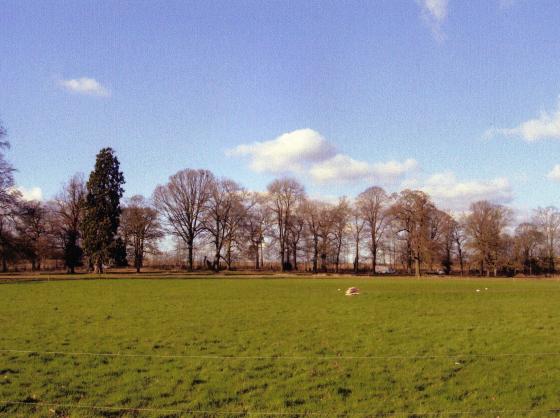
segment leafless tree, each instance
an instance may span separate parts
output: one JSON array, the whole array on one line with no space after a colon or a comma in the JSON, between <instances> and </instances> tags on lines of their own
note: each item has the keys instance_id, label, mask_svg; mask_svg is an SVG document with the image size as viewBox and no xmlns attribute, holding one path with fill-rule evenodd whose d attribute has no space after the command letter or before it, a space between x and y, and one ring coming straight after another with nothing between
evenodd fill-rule
<instances>
[{"instance_id":1,"label":"leafless tree","mask_svg":"<svg viewBox=\"0 0 560 418\"><path fill-rule=\"evenodd\" d=\"M436 215L436 209L434 205L427 194L421 191L408 189L401 192L396 203L392 207L391 211L399 226L399 233L404 234L406 246L405 247L407 262L410 269L412 261L414 264L414 270L416 277L420 276L420 269L423 262L430 257L431 252L433 249L433 241L435 230L434 216Z\"/></svg>"},{"instance_id":2,"label":"leafless tree","mask_svg":"<svg viewBox=\"0 0 560 418\"><path fill-rule=\"evenodd\" d=\"M137 195L130 198L124 207L121 216L120 228L126 246L130 250L137 273L141 272L146 254L157 254L157 242L164 236L163 232L156 209L150 205L143 196Z\"/></svg>"},{"instance_id":3,"label":"leafless tree","mask_svg":"<svg viewBox=\"0 0 560 418\"><path fill-rule=\"evenodd\" d=\"M10 147L9 143L6 139L6 131L0 123L0 207L5 209L9 206L13 205L14 201L14 196L12 192L12 189L14 185L14 179L13 174L15 170L11 164L5 159L4 151Z\"/></svg>"},{"instance_id":4,"label":"leafless tree","mask_svg":"<svg viewBox=\"0 0 560 418\"><path fill-rule=\"evenodd\" d=\"M194 266L193 254L195 241L204 230L203 217L204 213L207 209L208 202L211 196L212 187L215 181L213 174L207 170L185 169L170 177L169 182L165 185L158 186L154 192L153 199L157 209L163 217L171 233L181 238L186 243L188 254L188 270L193 272Z\"/></svg>"},{"instance_id":5,"label":"leafless tree","mask_svg":"<svg viewBox=\"0 0 560 418\"><path fill-rule=\"evenodd\" d=\"M442 256L441 257L442 265L446 274L450 274L452 270L453 260L453 254L456 248L456 242L458 223L452 216L444 212L441 212L441 232L440 230Z\"/></svg>"},{"instance_id":6,"label":"leafless tree","mask_svg":"<svg viewBox=\"0 0 560 418\"><path fill-rule=\"evenodd\" d=\"M349 231L349 224L351 212L350 204L346 198L347 197L342 197L337 204L331 210L332 233L333 237L334 256L335 272L339 273L340 263L340 258L343 247L346 243Z\"/></svg>"},{"instance_id":7,"label":"leafless tree","mask_svg":"<svg viewBox=\"0 0 560 418\"><path fill-rule=\"evenodd\" d=\"M386 192L381 187L373 186L359 194L356 201L356 205L362 218L365 222L369 240L368 242L371 258L371 266L372 274L376 274L376 269L378 253L381 245L381 241L390 219L389 209L390 205L390 199Z\"/></svg>"},{"instance_id":8,"label":"leafless tree","mask_svg":"<svg viewBox=\"0 0 560 418\"><path fill-rule=\"evenodd\" d=\"M221 179L214 181L210 188L210 195L207 206L207 210L203 219L204 227L206 232L209 236L214 248L214 256L213 267L216 271L220 271L220 260L224 259L229 268L231 268L233 246L239 243L238 238L238 232L240 232L246 217L248 208L246 205L250 204L245 191L235 182L229 179Z\"/></svg>"},{"instance_id":9,"label":"leafless tree","mask_svg":"<svg viewBox=\"0 0 560 418\"><path fill-rule=\"evenodd\" d=\"M52 203L53 218L53 229L61 244L64 255L65 263L69 273L73 274L82 257L82 250L79 243L80 239L80 232L79 228L82 217L82 207L86 192L85 182L82 174L75 174L63 187L61 192L55 197Z\"/></svg>"},{"instance_id":10,"label":"leafless tree","mask_svg":"<svg viewBox=\"0 0 560 418\"><path fill-rule=\"evenodd\" d=\"M245 235L250 245L248 246L249 254L255 261L255 269L259 270L262 266L263 262L263 248L265 237L269 230L270 226L270 211L265 198L262 194L256 193L252 193L249 197L250 202L244 224Z\"/></svg>"},{"instance_id":11,"label":"leafless tree","mask_svg":"<svg viewBox=\"0 0 560 418\"><path fill-rule=\"evenodd\" d=\"M549 274L553 274L555 271L555 258L558 238L560 234L560 213L557 208L550 206L549 207L536 209L533 218L533 222L536 226L543 236L544 243L547 259L547 269Z\"/></svg>"},{"instance_id":12,"label":"leafless tree","mask_svg":"<svg viewBox=\"0 0 560 418\"><path fill-rule=\"evenodd\" d=\"M41 262L48 253L50 242L49 242L47 218L48 213L44 204L39 201L28 201L22 203L18 216L17 229L20 240L20 247L25 256L31 263L33 271L37 270L41 270Z\"/></svg>"},{"instance_id":13,"label":"leafless tree","mask_svg":"<svg viewBox=\"0 0 560 418\"><path fill-rule=\"evenodd\" d=\"M298 208L292 217L288 227L288 241L289 253L291 253L292 262L291 263L293 269L298 271L298 252L300 243L304 230L305 221L301 212ZM290 263L288 255L288 263Z\"/></svg>"},{"instance_id":14,"label":"leafless tree","mask_svg":"<svg viewBox=\"0 0 560 418\"><path fill-rule=\"evenodd\" d=\"M358 273L359 269L360 251L360 247L362 239L364 234L365 226L365 222L361 215L360 210L354 206L351 209L351 234L354 245L354 256L353 265L354 273Z\"/></svg>"},{"instance_id":15,"label":"leafless tree","mask_svg":"<svg viewBox=\"0 0 560 418\"><path fill-rule=\"evenodd\" d=\"M460 217L455 226L453 233L453 237L460 267L460 273L462 277L464 275L465 255L467 238L466 229L466 220L464 216Z\"/></svg>"},{"instance_id":16,"label":"leafless tree","mask_svg":"<svg viewBox=\"0 0 560 418\"><path fill-rule=\"evenodd\" d=\"M537 252L539 247L544 241L544 236L543 234L534 223L525 222L518 225L515 230L514 242L514 246L517 257L515 257L519 262L519 266L523 269L524 273L529 275L533 274L534 267L537 263Z\"/></svg>"},{"instance_id":17,"label":"leafless tree","mask_svg":"<svg viewBox=\"0 0 560 418\"><path fill-rule=\"evenodd\" d=\"M279 260L283 272L289 269L288 259L289 255L289 229L294 215L294 211L298 204L304 198L305 194L303 186L294 179L288 178L274 180L267 188L269 197L269 203L276 227L276 238L278 243L279 255Z\"/></svg>"},{"instance_id":18,"label":"leafless tree","mask_svg":"<svg viewBox=\"0 0 560 418\"><path fill-rule=\"evenodd\" d=\"M320 242L322 238L323 228L323 224L326 220L326 204L322 202L314 200L306 200L303 205L302 208L303 215L312 253L312 272L317 273L319 268Z\"/></svg>"},{"instance_id":19,"label":"leafless tree","mask_svg":"<svg viewBox=\"0 0 560 418\"><path fill-rule=\"evenodd\" d=\"M511 211L503 206L485 201L480 201L471 204L466 226L469 237L469 244L475 252L479 262L481 274L485 271L488 277L492 268L494 275L497 275L498 261L499 252L504 240L503 232L505 227L510 223Z\"/></svg>"}]
</instances>

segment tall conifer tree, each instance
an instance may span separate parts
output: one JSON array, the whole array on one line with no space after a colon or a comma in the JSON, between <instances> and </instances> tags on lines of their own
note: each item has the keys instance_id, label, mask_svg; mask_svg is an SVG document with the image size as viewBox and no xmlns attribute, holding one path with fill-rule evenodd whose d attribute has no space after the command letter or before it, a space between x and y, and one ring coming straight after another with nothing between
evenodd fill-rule
<instances>
[{"instance_id":1,"label":"tall conifer tree","mask_svg":"<svg viewBox=\"0 0 560 418\"><path fill-rule=\"evenodd\" d=\"M121 209L120 200L124 191L123 186L125 182L123 174L119 169L119 162L112 148L104 148L97 154L95 168L91 173L86 186L87 192L84 204L84 214L82 224L82 232L84 251L96 273L102 273L104 264L109 260L115 243L115 239L120 220Z\"/></svg>"}]
</instances>

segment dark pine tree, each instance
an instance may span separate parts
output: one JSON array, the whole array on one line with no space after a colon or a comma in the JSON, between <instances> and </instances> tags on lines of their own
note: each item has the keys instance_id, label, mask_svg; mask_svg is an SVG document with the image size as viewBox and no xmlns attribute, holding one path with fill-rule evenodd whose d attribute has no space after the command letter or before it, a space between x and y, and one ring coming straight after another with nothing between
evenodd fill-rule
<instances>
[{"instance_id":1,"label":"dark pine tree","mask_svg":"<svg viewBox=\"0 0 560 418\"><path fill-rule=\"evenodd\" d=\"M117 237L112 248L112 255L111 257L113 261L115 267L124 267L128 266L126 246L125 243L121 237Z\"/></svg>"},{"instance_id":2,"label":"dark pine tree","mask_svg":"<svg viewBox=\"0 0 560 418\"><path fill-rule=\"evenodd\" d=\"M64 248L64 261L69 273L74 274L75 272L75 268L82 265L83 250L78 243L79 236L77 231L71 230L65 233Z\"/></svg>"},{"instance_id":3,"label":"dark pine tree","mask_svg":"<svg viewBox=\"0 0 560 418\"><path fill-rule=\"evenodd\" d=\"M84 251L96 273L102 273L104 264L110 260L115 243L115 239L120 220L121 210L120 201L124 191L123 186L125 182L123 174L119 169L119 162L112 148L104 148L97 154L95 168L91 173L86 186L87 191L84 206L83 220L81 225Z\"/></svg>"}]
</instances>

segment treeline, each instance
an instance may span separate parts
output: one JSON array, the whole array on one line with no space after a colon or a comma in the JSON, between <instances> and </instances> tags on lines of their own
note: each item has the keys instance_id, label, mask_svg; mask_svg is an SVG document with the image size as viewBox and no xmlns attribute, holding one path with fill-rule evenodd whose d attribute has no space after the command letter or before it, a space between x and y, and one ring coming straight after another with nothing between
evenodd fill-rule
<instances>
[{"instance_id":1,"label":"treeline","mask_svg":"<svg viewBox=\"0 0 560 418\"><path fill-rule=\"evenodd\" d=\"M54 261L71 273L78 269L101 272L108 266L134 266L138 272L150 259L152 264L178 264L187 270L206 269L217 271L249 266L255 269L276 269L281 271L403 273L419 275L423 273L501 275L555 273L557 238L560 234L560 212L552 207L536 209L531 221L514 226L511 209L486 201L474 202L467 213L455 216L436 207L427 194L418 190L405 190L391 195L378 186L368 187L354 199L342 198L334 204L308 198L302 185L292 178L272 180L265 193L248 191L231 179L217 178L208 170L185 169L171 176L166 184L158 186L150 199L138 196L123 200L124 177L114 150L105 147L97 156L96 164L87 181L80 175L74 175L51 201L25 201L14 186L13 168L6 160L3 152L8 146L3 129L0 134L0 255L2 272L26 263L32 270L40 270L45 260Z\"/></svg>"}]
</instances>

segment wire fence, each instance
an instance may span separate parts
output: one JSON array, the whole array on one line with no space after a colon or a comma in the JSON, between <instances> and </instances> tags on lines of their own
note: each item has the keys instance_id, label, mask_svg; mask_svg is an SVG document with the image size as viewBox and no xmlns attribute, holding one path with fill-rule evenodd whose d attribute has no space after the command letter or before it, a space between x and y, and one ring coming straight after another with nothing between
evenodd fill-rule
<instances>
[{"instance_id":1,"label":"wire fence","mask_svg":"<svg viewBox=\"0 0 560 418\"><path fill-rule=\"evenodd\" d=\"M239 355L211 355L169 354L137 353L105 352L69 351L50 351L30 350L8 349L0 349L0 353L46 355L69 356L129 357L140 358L160 358L167 359L171 358L184 359L227 360L314 360L318 361L327 360L390 360L395 359L399 360L444 359L481 358L522 357L547 357L560 356L560 352L539 352L505 353L471 353L411 355L402 354L384 355L366 355L360 356L326 355L313 356L303 355L249 355L245 356Z\"/></svg>"},{"instance_id":2,"label":"wire fence","mask_svg":"<svg viewBox=\"0 0 560 418\"><path fill-rule=\"evenodd\" d=\"M100 411L112 411L146 413L185 414L193 415L244 416L365 416L402 417L467 415L476 416L483 414L520 414L537 413L548 414L552 413L556 414L560 413L560 407L556 408L540 409L536 408L532 409L481 409L465 411L461 410L421 411L380 412L372 411L355 411L351 412L341 411L285 411L260 411L240 410L236 411L183 409L179 408L126 407L63 403L47 402L25 401L0 400L0 404L9 405L15 405L31 407L42 407L72 409L86 409Z\"/></svg>"}]
</instances>

